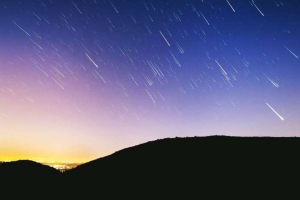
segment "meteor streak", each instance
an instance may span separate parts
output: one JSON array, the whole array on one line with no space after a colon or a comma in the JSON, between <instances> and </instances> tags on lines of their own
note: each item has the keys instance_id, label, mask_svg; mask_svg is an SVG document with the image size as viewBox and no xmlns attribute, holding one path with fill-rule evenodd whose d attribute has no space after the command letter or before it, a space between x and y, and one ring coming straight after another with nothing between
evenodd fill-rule
<instances>
[{"instance_id":1,"label":"meteor streak","mask_svg":"<svg viewBox=\"0 0 300 200\"><path fill-rule=\"evenodd\" d=\"M284 120L284 118L279 114L267 103L265 104L279 117L283 122Z\"/></svg>"},{"instance_id":2,"label":"meteor streak","mask_svg":"<svg viewBox=\"0 0 300 200\"><path fill-rule=\"evenodd\" d=\"M162 36L168 45L168 46L172 46L170 44L165 37L161 31L159 31Z\"/></svg>"},{"instance_id":3,"label":"meteor streak","mask_svg":"<svg viewBox=\"0 0 300 200\"><path fill-rule=\"evenodd\" d=\"M98 68L98 66L88 54L86 53L87 58Z\"/></svg>"}]
</instances>

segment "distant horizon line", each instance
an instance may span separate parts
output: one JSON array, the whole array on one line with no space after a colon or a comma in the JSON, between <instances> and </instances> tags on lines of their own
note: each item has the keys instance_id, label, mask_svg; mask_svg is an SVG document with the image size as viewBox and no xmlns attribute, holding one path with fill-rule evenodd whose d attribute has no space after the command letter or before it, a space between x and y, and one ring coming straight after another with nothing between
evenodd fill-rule
<instances>
[{"instance_id":1,"label":"distant horizon line","mask_svg":"<svg viewBox=\"0 0 300 200\"><path fill-rule=\"evenodd\" d=\"M160 138L153 140L151 140L134 145L133 146L125 147L114 152L110 154L101 157L106 157L116 152L132 147L150 142L152 142L160 140L170 139L187 138L192 138L199 137L197 138L216 137L222 137L241 138L300 138L297 136L241 136L223 135L208 135L204 136L192 136L180 137L176 136L172 137ZM0 162L10 162L26 160L35 162L43 164L47 164L51 165L58 164L83 164L94 160L100 158L100 157L95 157L97 158L90 159L86 159L86 161L76 161L78 162L72 161L68 161L64 160L60 161L51 159L47 160L48 159L39 159L21 158L5 159L1 160L0 158Z\"/></svg>"},{"instance_id":2,"label":"distant horizon line","mask_svg":"<svg viewBox=\"0 0 300 200\"><path fill-rule=\"evenodd\" d=\"M38 161L31 159L16 159L12 160L0 160L0 164L2 162L10 162L25 161L29 161L45 164L81 164L86 162L72 162L56 161L51 161L53 162L45 161L47 162L43 161ZM87 162L89 162L88 160Z\"/></svg>"}]
</instances>

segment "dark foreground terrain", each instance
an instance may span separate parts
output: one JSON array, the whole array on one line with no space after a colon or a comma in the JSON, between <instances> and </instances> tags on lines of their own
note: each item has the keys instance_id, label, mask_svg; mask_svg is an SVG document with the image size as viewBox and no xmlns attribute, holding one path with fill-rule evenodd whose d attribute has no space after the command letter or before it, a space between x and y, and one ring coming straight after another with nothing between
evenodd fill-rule
<instances>
[{"instance_id":1,"label":"dark foreground terrain","mask_svg":"<svg viewBox=\"0 0 300 200\"><path fill-rule=\"evenodd\" d=\"M122 199L127 198L144 199L148 198L163 199L181 199L193 197L197 199L234 197L240 199L249 198L271 198L275 197L283 199L293 195L300 195L296 192L300 189L300 138L247 138L214 136L208 137L180 138L157 140L121 150L111 155L86 163L64 173L59 172L52 168L28 161L21 161L10 163L0 164L0 184L2 194L22 194L36 199L40 193L45 197L95 199Z\"/></svg>"},{"instance_id":2,"label":"dark foreground terrain","mask_svg":"<svg viewBox=\"0 0 300 200\"><path fill-rule=\"evenodd\" d=\"M59 171L51 167L37 163L32 161L24 160L13 162L9 162L0 164L0 200L2 195L3 199L18 199L22 197L29 197L35 199L43 198L46 196L51 197L55 197L55 194L61 190L60 184L62 183L63 176Z\"/></svg>"}]
</instances>

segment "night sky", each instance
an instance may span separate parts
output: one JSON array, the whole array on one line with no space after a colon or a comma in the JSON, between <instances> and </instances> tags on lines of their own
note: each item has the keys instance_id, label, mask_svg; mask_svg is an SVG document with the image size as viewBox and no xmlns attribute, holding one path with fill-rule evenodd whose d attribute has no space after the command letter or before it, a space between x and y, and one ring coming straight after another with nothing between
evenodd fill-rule
<instances>
[{"instance_id":1,"label":"night sky","mask_svg":"<svg viewBox=\"0 0 300 200\"><path fill-rule=\"evenodd\" d=\"M300 136L300 1L293 0L122 0L0 0L0 159L30 159L40 161L47 160L83 162L110 154L120 149L160 138L217 135L246 136Z\"/></svg>"}]
</instances>

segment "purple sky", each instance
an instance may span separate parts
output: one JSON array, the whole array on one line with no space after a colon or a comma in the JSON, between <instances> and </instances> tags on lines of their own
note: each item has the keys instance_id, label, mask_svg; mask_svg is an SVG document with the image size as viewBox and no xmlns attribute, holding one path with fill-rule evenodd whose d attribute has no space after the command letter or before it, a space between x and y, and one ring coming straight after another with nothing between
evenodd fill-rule
<instances>
[{"instance_id":1,"label":"purple sky","mask_svg":"<svg viewBox=\"0 0 300 200\"><path fill-rule=\"evenodd\" d=\"M298 56L300 56L300 3L296 0L256 0L199 0L195 1L169 0L160 1L150 0L76 0L72 1L48 0L11 0L0 2L0 150L0 160L20 159L69 161L82 162L104 156L126 147L165 137L176 137L218 135L251 136L300 136L300 64Z\"/></svg>"}]
</instances>

